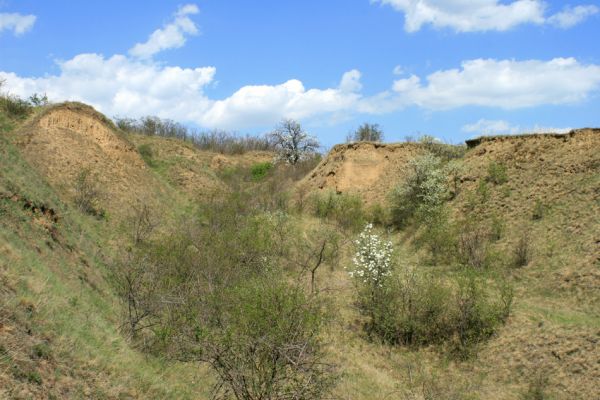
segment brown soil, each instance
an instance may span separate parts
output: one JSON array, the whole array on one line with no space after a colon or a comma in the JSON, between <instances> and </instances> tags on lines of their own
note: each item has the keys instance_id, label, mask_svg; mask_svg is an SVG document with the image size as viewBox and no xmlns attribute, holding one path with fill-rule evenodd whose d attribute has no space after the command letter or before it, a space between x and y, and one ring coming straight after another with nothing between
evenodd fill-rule
<instances>
[{"instance_id":1,"label":"brown soil","mask_svg":"<svg viewBox=\"0 0 600 400\"><path fill-rule=\"evenodd\" d=\"M17 140L24 156L35 168L43 173L49 181L66 199L75 197L75 183L78 175L85 169L89 170L100 191L99 206L117 215L123 215L130 204L154 196L148 194L148 190L164 191L147 169L147 167L134 146L120 134L109 120L89 106L78 103L63 103L48 108L33 117L17 131Z\"/></svg>"},{"instance_id":2,"label":"brown soil","mask_svg":"<svg viewBox=\"0 0 600 400\"><path fill-rule=\"evenodd\" d=\"M330 152L308 176L299 183L299 187L304 186L308 191L325 190L334 190L338 193L351 193L359 195L368 204L385 202L390 191L394 187L401 181L404 169L409 161L425 150L418 144L408 143L385 144L368 142L358 142L360 143L342 144L336 145Z\"/></svg>"},{"instance_id":3,"label":"brown soil","mask_svg":"<svg viewBox=\"0 0 600 400\"><path fill-rule=\"evenodd\" d=\"M153 161L156 165L156 169L165 176L172 185L195 197L205 197L217 190L224 190L226 187L222 180L217 177L219 173L232 168L250 168L253 164L272 160L274 156L272 152L258 151L252 151L238 155L227 155L198 149L191 143L177 139L131 134L127 138L138 147L143 145L150 146Z\"/></svg>"}]
</instances>

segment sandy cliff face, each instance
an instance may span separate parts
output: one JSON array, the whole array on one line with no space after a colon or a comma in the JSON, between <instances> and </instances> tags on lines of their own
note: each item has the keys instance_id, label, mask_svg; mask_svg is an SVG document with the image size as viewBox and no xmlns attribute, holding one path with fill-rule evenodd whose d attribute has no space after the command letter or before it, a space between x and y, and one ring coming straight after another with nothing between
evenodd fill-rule
<instances>
[{"instance_id":1,"label":"sandy cliff face","mask_svg":"<svg viewBox=\"0 0 600 400\"><path fill-rule=\"evenodd\" d=\"M303 186L309 191L324 190L333 190L339 193L353 193L362 197L366 204L371 204L385 201L390 191L401 181L407 163L416 156L424 152L423 148L417 144L411 143L387 144L364 142L336 145L315 169L304 179L298 185Z\"/></svg>"},{"instance_id":2,"label":"sandy cliff face","mask_svg":"<svg viewBox=\"0 0 600 400\"><path fill-rule=\"evenodd\" d=\"M160 191L159 185L147 170L146 165L134 146L119 133L109 120L91 107L77 103L63 103L46 109L26 123L18 132L18 144L28 162L44 174L51 184L58 189L67 198L73 197L77 176L84 170L89 170L92 178L97 185L100 193L100 205L112 212L120 213L127 204L145 198L148 190L155 189Z\"/></svg>"}]
</instances>

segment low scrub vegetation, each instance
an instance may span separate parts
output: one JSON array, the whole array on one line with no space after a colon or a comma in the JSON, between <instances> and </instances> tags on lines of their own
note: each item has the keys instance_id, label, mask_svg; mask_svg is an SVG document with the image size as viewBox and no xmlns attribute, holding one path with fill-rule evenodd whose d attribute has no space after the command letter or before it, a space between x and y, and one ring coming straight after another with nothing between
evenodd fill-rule
<instances>
[{"instance_id":1,"label":"low scrub vegetation","mask_svg":"<svg viewBox=\"0 0 600 400\"><path fill-rule=\"evenodd\" d=\"M213 394L217 398L254 399L305 398L317 399L327 395L335 381L335 368L328 360L320 333L329 319L323 299L317 295L315 281L319 266L333 257L336 246L332 235L321 236L317 233L309 239L299 240L287 215L279 211L264 211L255 201L248 201L252 192L240 191L216 197L200 206L194 217L181 222L170 235L152 238L150 219L143 208L136 211L133 222L134 239L115 269L115 282L125 306L124 331L146 351L166 355L172 359L207 363L218 377ZM312 290L308 293L302 284L309 276Z\"/></svg>"},{"instance_id":2,"label":"low scrub vegetation","mask_svg":"<svg viewBox=\"0 0 600 400\"><path fill-rule=\"evenodd\" d=\"M356 285L360 310L366 317L365 329L369 336L378 338L387 343L410 346L447 345L448 349L462 357L469 354L477 344L490 337L508 318L512 303L512 289L504 283L500 284L493 290L472 270L468 270L458 276L446 279L442 279L422 270L420 267L401 264L395 258L392 244L374 233L372 225L367 225L357 240L353 267L348 270Z\"/></svg>"},{"instance_id":3,"label":"low scrub vegetation","mask_svg":"<svg viewBox=\"0 0 600 400\"><path fill-rule=\"evenodd\" d=\"M125 132L170 138L175 138L190 142L199 149L204 150L212 151L225 154L241 154L251 151L273 151L276 147L265 137L247 135L242 136L229 132L220 130L206 131L201 131L193 129L169 119L163 119L152 116L147 116L139 119L115 117L115 122L118 128Z\"/></svg>"},{"instance_id":4,"label":"low scrub vegetation","mask_svg":"<svg viewBox=\"0 0 600 400\"><path fill-rule=\"evenodd\" d=\"M373 142L383 142L384 138L384 133L379 124L364 123L346 137L346 142L360 142L364 141Z\"/></svg>"},{"instance_id":5,"label":"low scrub vegetation","mask_svg":"<svg viewBox=\"0 0 600 400\"><path fill-rule=\"evenodd\" d=\"M351 194L340 193L330 190L323 193L314 193L309 200L310 206L313 211L314 215L320 218L330 220L335 222L344 228L356 231L361 229L365 221L365 214L362 201L359 197Z\"/></svg>"},{"instance_id":6,"label":"low scrub vegetation","mask_svg":"<svg viewBox=\"0 0 600 400\"><path fill-rule=\"evenodd\" d=\"M500 185L508 182L508 177L506 165L502 163L496 162L491 162L488 166L486 180L496 185Z\"/></svg>"},{"instance_id":7,"label":"low scrub vegetation","mask_svg":"<svg viewBox=\"0 0 600 400\"><path fill-rule=\"evenodd\" d=\"M395 189L392 195L392 219L396 226L404 227L413 222L420 223L430 221L436 218L448 196L447 176L441 159L432 154L427 154L413 159L408 165L404 182Z\"/></svg>"}]
</instances>

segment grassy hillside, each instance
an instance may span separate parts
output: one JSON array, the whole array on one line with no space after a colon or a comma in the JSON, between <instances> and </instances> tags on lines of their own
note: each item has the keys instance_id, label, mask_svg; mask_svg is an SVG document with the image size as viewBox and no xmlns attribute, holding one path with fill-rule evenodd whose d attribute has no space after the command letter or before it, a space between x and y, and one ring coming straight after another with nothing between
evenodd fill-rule
<instances>
[{"instance_id":1,"label":"grassy hillside","mask_svg":"<svg viewBox=\"0 0 600 400\"><path fill-rule=\"evenodd\" d=\"M238 303L212 304L204 299L216 294L186 278L215 274L233 282L222 288L226 299L245 298L241 314L270 318L270 302L253 309L254 289L242 285L261 277L243 275L245 268L260 266L264 257L281 270L282 282L299 282L309 301L316 298L326 311L319 339L337 378L330 397L344 399L588 399L598 397L600 346L600 247L600 133L589 129L565 136L534 136L481 141L467 151L418 143L387 145L366 143L338 146L311 172L314 160L298 167L272 166L273 153L260 151L226 154L203 150L183 140L123 132L88 106L70 103L16 114L0 109L0 398L136 398L209 399L216 375L194 359L202 351L181 339L187 332L180 315L197 317L199 305L221 309ZM360 283L349 277L359 232L367 221L375 221L377 234L393 243L397 271L414 270L440 287L421 298L449 313L440 317L440 324L448 324L461 297L457 293L466 276L476 276L483 297L494 303L501 283L511 287L515 294L510 315L456 354L460 332L420 343L388 340L368 330L370 316L361 308ZM413 223L398 227L390 219L390 192L407 179L413 159L432 152L459 164L443 204L446 219L436 216L435 224ZM131 338L126 329L126 302L118 290L121 271L135 257L149 262L149 299L159 298L151 322L158 324ZM486 233L481 249L484 268L467 267L460 241L481 230ZM104 213L89 213L78 206L80 172L87 169L94 194L94 206ZM146 243L135 245L135 220L146 206L154 231ZM254 330L279 325L241 319L246 331L227 331L242 344ZM526 239L527 262L515 265L515 252ZM198 307L178 309L175 292ZM434 296L450 296L448 304L436 304ZM224 315L233 320L239 316L235 308ZM191 331L191 337L202 338L201 330ZM238 278L243 291L232 291Z\"/></svg>"},{"instance_id":2,"label":"grassy hillside","mask_svg":"<svg viewBox=\"0 0 600 400\"><path fill-rule=\"evenodd\" d=\"M0 139L0 276L1 281L0 336L0 397L13 399L46 398L194 398L204 391L203 372L194 366L173 364L136 352L120 332L121 307L110 281L110 269L114 255L114 242L124 235L114 228L119 224L114 220L101 220L81 213L47 182L46 178L27 162L16 145L22 138L10 129L20 124L5 117Z\"/></svg>"}]
</instances>

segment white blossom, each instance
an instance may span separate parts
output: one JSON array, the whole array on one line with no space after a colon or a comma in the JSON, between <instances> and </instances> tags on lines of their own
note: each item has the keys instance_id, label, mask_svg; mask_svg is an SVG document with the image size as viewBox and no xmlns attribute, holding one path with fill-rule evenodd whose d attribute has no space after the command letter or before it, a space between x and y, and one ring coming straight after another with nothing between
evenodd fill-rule
<instances>
[{"instance_id":1,"label":"white blossom","mask_svg":"<svg viewBox=\"0 0 600 400\"><path fill-rule=\"evenodd\" d=\"M393 248L391 242L382 240L377 234L373 233L373 224L367 224L355 242L357 248L357 252L353 258L353 268L348 270L349 276L373 287L382 287L385 279L392 275L392 264Z\"/></svg>"}]
</instances>

